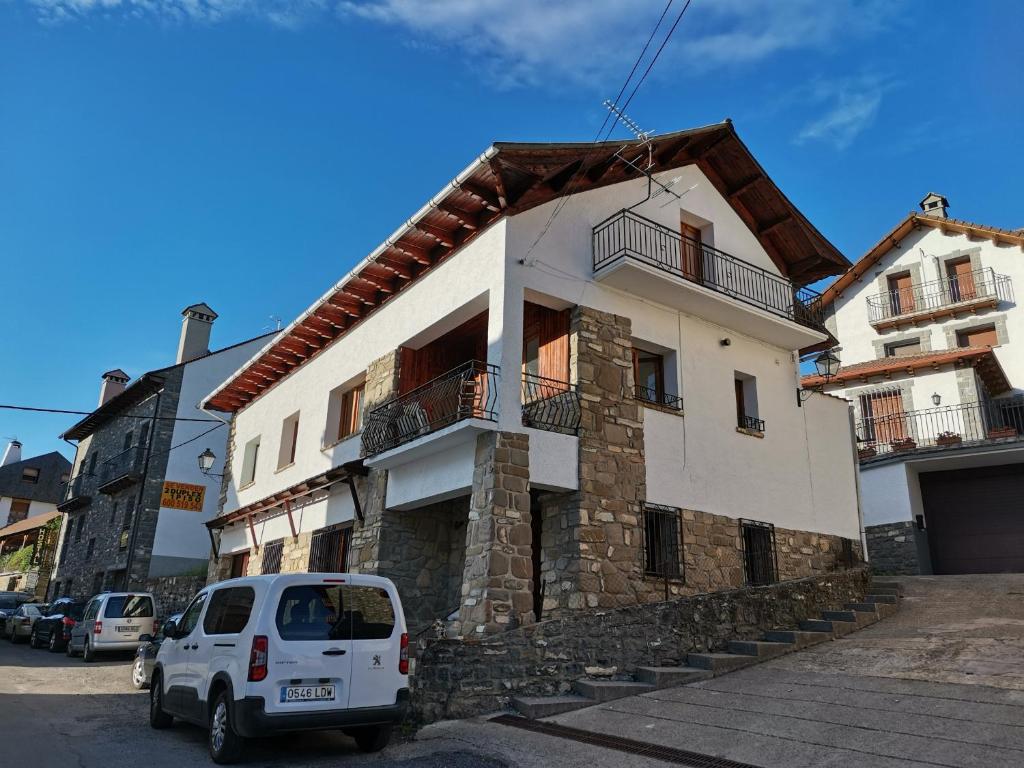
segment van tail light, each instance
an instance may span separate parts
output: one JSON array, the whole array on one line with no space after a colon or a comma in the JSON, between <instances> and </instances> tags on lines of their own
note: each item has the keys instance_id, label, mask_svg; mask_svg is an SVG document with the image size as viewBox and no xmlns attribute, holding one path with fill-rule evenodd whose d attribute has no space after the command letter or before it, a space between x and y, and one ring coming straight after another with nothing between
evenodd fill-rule
<instances>
[{"instance_id":1,"label":"van tail light","mask_svg":"<svg viewBox=\"0 0 1024 768\"><path fill-rule=\"evenodd\" d=\"M97 635L101 634L102 630L102 621L97 620L94 625L93 634Z\"/></svg>"},{"instance_id":2,"label":"van tail light","mask_svg":"<svg viewBox=\"0 0 1024 768\"><path fill-rule=\"evenodd\" d=\"M263 680L267 677L268 671L268 640L267 636L253 636L248 675L248 681L258 682Z\"/></svg>"},{"instance_id":3,"label":"van tail light","mask_svg":"<svg viewBox=\"0 0 1024 768\"><path fill-rule=\"evenodd\" d=\"M406 632L401 635L400 645L399 666L399 673L405 675L409 673L409 636Z\"/></svg>"}]
</instances>

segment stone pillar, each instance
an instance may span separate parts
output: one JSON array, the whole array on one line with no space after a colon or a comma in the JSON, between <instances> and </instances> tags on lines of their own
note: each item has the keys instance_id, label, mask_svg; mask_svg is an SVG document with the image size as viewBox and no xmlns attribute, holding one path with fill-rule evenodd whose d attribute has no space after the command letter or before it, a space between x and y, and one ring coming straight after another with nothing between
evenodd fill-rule
<instances>
[{"instance_id":1,"label":"stone pillar","mask_svg":"<svg viewBox=\"0 0 1024 768\"><path fill-rule=\"evenodd\" d=\"M488 432L478 436L472 494L466 534L466 548L460 611L461 634L466 637L501 631L534 622L529 480L529 439L527 435L507 432Z\"/></svg>"},{"instance_id":2,"label":"stone pillar","mask_svg":"<svg viewBox=\"0 0 1024 768\"><path fill-rule=\"evenodd\" d=\"M644 450L643 411L635 399L630 319L580 306L573 311L570 336L570 368L579 385L581 400L581 425L579 441L579 470L578 515L573 516L576 528L574 538L578 545L579 566L574 585L571 581L564 605L570 609L618 607L643 601L646 590L642 570L641 508L646 496L646 472Z\"/></svg>"},{"instance_id":3,"label":"stone pillar","mask_svg":"<svg viewBox=\"0 0 1024 768\"><path fill-rule=\"evenodd\" d=\"M380 548L381 530L385 520L385 505L387 477L387 470L370 470L368 477L357 482L356 489L360 498L364 519L362 523L357 520L353 527L349 560L349 569L354 572L375 574L379 572L381 564ZM397 396L399 387L400 355L397 349L372 362L368 367L364 391L364 414Z\"/></svg>"}]
</instances>

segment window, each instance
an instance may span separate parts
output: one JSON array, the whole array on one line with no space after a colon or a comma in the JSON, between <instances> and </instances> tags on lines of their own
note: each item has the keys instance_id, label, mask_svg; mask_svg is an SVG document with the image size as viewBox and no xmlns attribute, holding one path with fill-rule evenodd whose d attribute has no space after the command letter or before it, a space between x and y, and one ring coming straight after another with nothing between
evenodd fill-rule
<instances>
[{"instance_id":1,"label":"window","mask_svg":"<svg viewBox=\"0 0 1024 768\"><path fill-rule=\"evenodd\" d=\"M197 626L207 597L207 593L201 593L193 600L184 613L178 625L175 636L179 638L187 637Z\"/></svg>"},{"instance_id":2,"label":"window","mask_svg":"<svg viewBox=\"0 0 1024 768\"><path fill-rule=\"evenodd\" d=\"M82 537L85 521L85 515L84 513L78 517L76 526L74 540L76 543L80 542Z\"/></svg>"},{"instance_id":3,"label":"window","mask_svg":"<svg viewBox=\"0 0 1024 768\"><path fill-rule=\"evenodd\" d=\"M31 504L30 500L18 499L12 499L9 516L7 523L9 525L27 518Z\"/></svg>"},{"instance_id":4,"label":"window","mask_svg":"<svg viewBox=\"0 0 1024 768\"><path fill-rule=\"evenodd\" d=\"M996 330L994 325L965 329L957 332L956 337L958 347L973 347L996 346L999 344Z\"/></svg>"},{"instance_id":5,"label":"window","mask_svg":"<svg viewBox=\"0 0 1024 768\"><path fill-rule=\"evenodd\" d=\"M209 607L203 620L203 630L206 635L213 635L236 634L244 630L249 620L255 597L254 589L245 586L224 588L214 591L209 599Z\"/></svg>"},{"instance_id":6,"label":"window","mask_svg":"<svg viewBox=\"0 0 1024 768\"><path fill-rule=\"evenodd\" d=\"M758 409L756 383L756 378L747 374L736 372L734 382L737 419L737 428L745 430L751 430L757 432L763 432L765 428L764 421L758 417Z\"/></svg>"},{"instance_id":7,"label":"window","mask_svg":"<svg viewBox=\"0 0 1024 768\"><path fill-rule=\"evenodd\" d=\"M950 301L954 302L965 301L977 298L977 291L970 257L947 261L945 266L949 282Z\"/></svg>"},{"instance_id":8,"label":"window","mask_svg":"<svg viewBox=\"0 0 1024 768\"><path fill-rule=\"evenodd\" d=\"M266 544L263 549L263 555L261 565L261 574L275 574L280 572L281 563L283 551L283 540L280 539Z\"/></svg>"},{"instance_id":9,"label":"window","mask_svg":"<svg viewBox=\"0 0 1024 768\"><path fill-rule=\"evenodd\" d=\"M98 452L94 452L89 456L88 465L88 475L95 475L96 466L98 458Z\"/></svg>"},{"instance_id":10,"label":"window","mask_svg":"<svg viewBox=\"0 0 1024 768\"><path fill-rule=\"evenodd\" d=\"M887 277L890 305L892 315L897 315L913 311L915 304L915 300L912 279L910 272L905 272Z\"/></svg>"},{"instance_id":11,"label":"window","mask_svg":"<svg viewBox=\"0 0 1024 768\"><path fill-rule=\"evenodd\" d=\"M257 463L260 445L260 437L257 436L246 443L244 450L240 482L243 487L253 483L255 479Z\"/></svg>"},{"instance_id":12,"label":"window","mask_svg":"<svg viewBox=\"0 0 1024 768\"><path fill-rule=\"evenodd\" d=\"M359 385L345 392L341 396L338 432L338 440L343 439L358 432L362 426L363 412L364 384Z\"/></svg>"},{"instance_id":13,"label":"window","mask_svg":"<svg viewBox=\"0 0 1024 768\"><path fill-rule=\"evenodd\" d=\"M680 509L652 504L644 504L643 509L644 541L644 569L647 574L665 578L680 578L682 574L681 563Z\"/></svg>"},{"instance_id":14,"label":"window","mask_svg":"<svg viewBox=\"0 0 1024 768\"><path fill-rule=\"evenodd\" d=\"M128 431L125 436L123 445L123 449L126 450L130 449L132 445L133 431Z\"/></svg>"},{"instance_id":15,"label":"window","mask_svg":"<svg viewBox=\"0 0 1024 768\"><path fill-rule=\"evenodd\" d=\"M321 530L314 533L311 539L310 557L308 571L326 573L345 572L347 568L347 558L351 533L351 528L334 527Z\"/></svg>"},{"instance_id":16,"label":"window","mask_svg":"<svg viewBox=\"0 0 1024 768\"><path fill-rule=\"evenodd\" d=\"M34 484L37 484L39 480L40 472L39 468L27 467L23 469L22 476L22 481Z\"/></svg>"},{"instance_id":17,"label":"window","mask_svg":"<svg viewBox=\"0 0 1024 768\"><path fill-rule=\"evenodd\" d=\"M154 614L154 608L152 600L148 595L116 595L109 598L103 614L105 618L152 618Z\"/></svg>"},{"instance_id":18,"label":"window","mask_svg":"<svg viewBox=\"0 0 1024 768\"><path fill-rule=\"evenodd\" d=\"M276 622L282 640L311 641L340 640L344 639L361 640L387 639L393 634L395 627L395 616L390 597L385 590L371 587L340 585L309 584L288 587L283 592L277 609Z\"/></svg>"},{"instance_id":19,"label":"window","mask_svg":"<svg viewBox=\"0 0 1024 768\"><path fill-rule=\"evenodd\" d=\"M884 349L886 357L901 357L919 354L922 350L920 338L891 343L885 345Z\"/></svg>"},{"instance_id":20,"label":"window","mask_svg":"<svg viewBox=\"0 0 1024 768\"><path fill-rule=\"evenodd\" d=\"M524 338L523 365L524 373L533 376L540 376L540 340L539 335L534 334Z\"/></svg>"},{"instance_id":21,"label":"window","mask_svg":"<svg viewBox=\"0 0 1024 768\"><path fill-rule=\"evenodd\" d=\"M231 562L230 578L238 578L247 575L250 557L250 553L247 549L246 551L232 555Z\"/></svg>"},{"instance_id":22,"label":"window","mask_svg":"<svg viewBox=\"0 0 1024 768\"><path fill-rule=\"evenodd\" d=\"M96 539L93 537L88 540L87 544L87 548L85 556L85 560L90 560L92 557L94 552L95 544Z\"/></svg>"},{"instance_id":23,"label":"window","mask_svg":"<svg viewBox=\"0 0 1024 768\"><path fill-rule=\"evenodd\" d=\"M906 416L904 412L901 389L892 389L859 396L860 409L863 426L863 434L859 436L868 443L887 443L907 437Z\"/></svg>"},{"instance_id":24,"label":"window","mask_svg":"<svg viewBox=\"0 0 1024 768\"><path fill-rule=\"evenodd\" d=\"M121 531L119 539L119 548L122 550L127 549L130 538L130 532L132 527L134 514L135 502L134 497L127 500L123 518Z\"/></svg>"},{"instance_id":25,"label":"window","mask_svg":"<svg viewBox=\"0 0 1024 768\"><path fill-rule=\"evenodd\" d=\"M110 525L113 526L116 522L119 506L119 502L114 502L112 506L111 512L109 520Z\"/></svg>"},{"instance_id":26,"label":"window","mask_svg":"<svg viewBox=\"0 0 1024 768\"><path fill-rule=\"evenodd\" d=\"M139 444L141 446L145 446L147 443L149 432L150 425L147 423L142 426L140 433Z\"/></svg>"},{"instance_id":27,"label":"window","mask_svg":"<svg viewBox=\"0 0 1024 768\"><path fill-rule=\"evenodd\" d=\"M83 620L87 621L95 619L97 615L100 601L97 599L93 599L88 603L84 612L83 613ZM102 574L95 574L100 577L100 587L102 583ZM99 591L98 588L93 591Z\"/></svg>"},{"instance_id":28,"label":"window","mask_svg":"<svg viewBox=\"0 0 1024 768\"><path fill-rule=\"evenodd\" d=\"M774 525L770 524L746 520L741 520L741 536L743 547L745 578L749 585L756 586L774 583L778 580Z\"/></svg>"},{"instance_id":29,"label":"window","mask_svg":"<svg viewBox=\"0 0 1024 768\"><path fill-rule=\"evenodd\" d=\"M278 460L278 470L294 463L296 451L299 425L299 411L284 419L282 425L281 436Z\"/></svg>"},{"instance_id":30,"label":"window","mask_svg":"<svg viewBox=\"0 0 1024 768\"><path fill-rule=\"evenodd\" d=\"M665 393L664 378L664 360L662 355L633 348L633 363L636 395L639 399L657 403L663 402Z\"/></svg>"}]
</instances>

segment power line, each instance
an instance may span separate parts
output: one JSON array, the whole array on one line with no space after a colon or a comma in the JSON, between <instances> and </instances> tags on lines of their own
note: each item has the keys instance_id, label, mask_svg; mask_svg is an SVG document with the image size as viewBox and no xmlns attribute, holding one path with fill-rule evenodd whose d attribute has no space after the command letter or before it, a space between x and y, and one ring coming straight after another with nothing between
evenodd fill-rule
<instances>
[{"instance_id":1,"label":"power line","mask_svg":"<svg viewBox=\"0 0 1024 768\"><path fill-rule=\"evenodd\" d=\"M210 423L217 422L222 424L219 419L163 416L149 416L125 414L111 414L109 418L125 418L145 420L156 420L190 422ZM0 409L57 414L84 415L92 415L96 411L85 411L34 407L0 404Z\"/></svg>"},{"instance_id":2,"label":"power line","mask_svg":"<svg viewBox=\"0 0 1024 768\"><path fill-rule=\"evenodd\" d=\"M644 73L639 80L625 103L619 109L624 112L651 71L674 32L691 4L692 0L686 0L684 5L658 50L655 54Z\"/></svg>"}]
</instances>

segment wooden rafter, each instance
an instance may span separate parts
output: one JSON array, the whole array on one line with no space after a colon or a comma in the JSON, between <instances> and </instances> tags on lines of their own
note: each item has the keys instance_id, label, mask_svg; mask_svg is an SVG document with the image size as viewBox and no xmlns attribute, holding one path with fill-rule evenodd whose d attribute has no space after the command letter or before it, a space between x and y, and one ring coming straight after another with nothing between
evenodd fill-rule
<instances>
[{"instance_id":1,"label":"wooden rafter","mask_svg":"<svg viewBox=\"0 0 1024 768\"><path fill-rule=\"evenodd\" d=\"M480 215L466 210L448 201L444 201L437 207L457 220L461 226L471 230L475 230L479 228L479 223Z\"/></svg>"},{"instance_id":2,"label":"wooden rafter","mask_svg":"<svg viewBox=\"0 0 1024 768\"><path fill-rule=\"evenodd\" d=\"M447 230L439 226L422 221L415 223L416 229L427 234L435 239L443 246L449 248L455 247L455 242L452 230Z\"/></svg>"},{"instance_id":3,"label":"wooden rafter","mask_svg":"<svg viewBox=\"0 0 1024 768\"><path fill-rule=\"evenodd\" d=\"M497 212L503 208L501 202L495 191L487 189L484 185L470 181L462 182L461 190L477 199L491 210Z\"/></svg>"},{"instance_id":4,"label":"wooden rafter","mask_svg":"<svg viewBox=\"0 0 1024 768\"><path fill-rule=\"evenodd\" d=\"M420 246L407 243L401 240L392 245L392 248L406 254L419 264L427 266L432 264L429 250Z\"/></svg>"}]
</instances>

